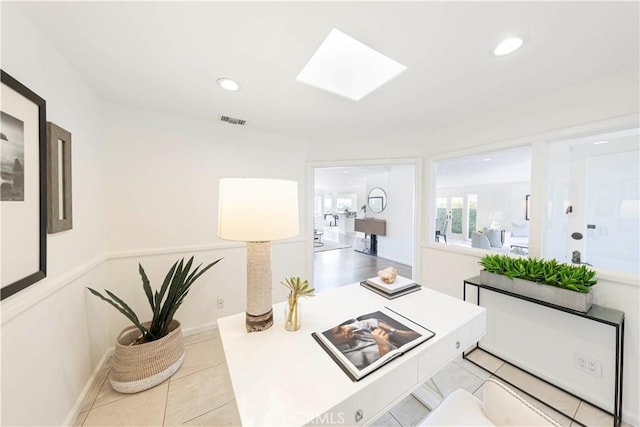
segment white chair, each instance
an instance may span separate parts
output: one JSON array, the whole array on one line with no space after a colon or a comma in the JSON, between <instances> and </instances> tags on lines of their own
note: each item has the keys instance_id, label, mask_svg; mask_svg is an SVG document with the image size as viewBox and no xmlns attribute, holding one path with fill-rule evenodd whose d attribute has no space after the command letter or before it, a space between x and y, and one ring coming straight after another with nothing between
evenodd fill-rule
<instances>
[{"instance_id":1,"label":"white chair","mask_svg":"<svg viewBox=\"0 0 640 427\"><path fill-rule=\"evenodd\" d=\"M488 379L484 384L484 400L480 400L464 389L459 389L449 394L419 425L424 426L529 426L533 427L542 426L561 427L558 423L533 406L505 385L492 379Z\"/></svg>"}]
</instances>

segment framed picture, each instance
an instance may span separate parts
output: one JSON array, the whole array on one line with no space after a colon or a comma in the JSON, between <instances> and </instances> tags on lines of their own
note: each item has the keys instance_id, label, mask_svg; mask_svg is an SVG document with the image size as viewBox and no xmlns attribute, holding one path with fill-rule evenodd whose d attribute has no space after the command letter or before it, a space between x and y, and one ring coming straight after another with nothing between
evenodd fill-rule
<instances>
[{"instance_id":1,"label":"framed picture","mask_svg":"<svg viewBox=\"0 0 640 427\"><path fill-rule=\"evenodd\" d=\"M0 96L0 158L1 185L0 189L1 231L1 256L0 299L6 298L46 277L46 215L46 103L43 99L4 71L0 70L1 91Z\"/></svg>"},{"instance_id":2,"label":"framed picture","mask_svg":"<svg viewBox=\"0 0 640 427\"><path fill-rule=\"evenodd\" d=\"M47 121L47 198L48 204L47 217L48 221L47 225L48 233L51 234L72 229L72 210L71 157L71 133L56 125Z\"/></svg>"}]
</instances>

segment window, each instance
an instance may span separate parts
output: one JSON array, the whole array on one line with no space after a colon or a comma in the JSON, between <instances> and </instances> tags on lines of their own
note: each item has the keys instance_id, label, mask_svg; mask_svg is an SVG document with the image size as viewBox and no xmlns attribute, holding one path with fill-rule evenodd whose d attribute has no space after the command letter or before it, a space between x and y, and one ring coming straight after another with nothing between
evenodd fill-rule
<instances>
[{"instance_id":1,"label":"window","mask_svg":"<svg viewBox=\"0 0 640 427\"><path fill-rule=\"evenodd\" d=\"M436 217L437 230L441 230L440 229L444 223L445 218L446 220L448 209L447 211L448 206L448 202L447 198L436 198L436 206L437 210Z\"/></svg>"},{"instance_id":2,"label":"window","mask_svg":"<svg viewBox=\"0 0 640 427\"><path fill-rule=\"evenodd\" d=\"M347 211L351 211L352 205L352 199L346 199L338 198L337 201L337 208L339 212Z\"/></svg>"},{"instance_id":3,"label":"window","mask_svg":"<svg viewBox=\"0 0 640 427\"><path fill-rule=\"evenodd\" d=\"M436 165L437 170L436 195L436 218L440 220L450 213L451 223L447 243L470 247L473 241L472 237L474 233L489 228L504 231L503 247L494 249L503 252L514 252L509 238L513 230L518 234L527 234L517 238L518 252L526 252L528 248L528 221L526 217L525 201L526 195L530 194L531 156L530 146L509 149L438 161Z\"/></svg>"},{"instance_id":4,"label":"window","mask_svg":"<svg viewBox=\"0 0 640 427\"><path fill-rule=\"evenodd\" d=\"M468 209L467 213L468 223L468 230L467 237L471 240L471 233L476 231L476 226L477 204L477 194L469 194L467 197L467 205Z\"/></svg>"},{"instance_id":5,"label":"window","mask_svg":"<svg viewBox=\"0 0 640 427\"><path fill-rule=\"evenodd\" d=\"M451 200L451 233L461 235L462 233L463 211L464 199L461 197L453 197Z\"/></svg>"},{"instance_id":6,"label":"window","mask_svg":"<svg viewBox=\"0 0 640 427\"><path fill-rule=\"evenodd\" d=\"M559 141L550 142L547 211L545 227L545 238L544 257L557 259L562 262L584 263L598 268L640 274L640 229L639 225L640 197L640 153L638 149L639 129L626 130Z\"/></svg>"}]
</instances>

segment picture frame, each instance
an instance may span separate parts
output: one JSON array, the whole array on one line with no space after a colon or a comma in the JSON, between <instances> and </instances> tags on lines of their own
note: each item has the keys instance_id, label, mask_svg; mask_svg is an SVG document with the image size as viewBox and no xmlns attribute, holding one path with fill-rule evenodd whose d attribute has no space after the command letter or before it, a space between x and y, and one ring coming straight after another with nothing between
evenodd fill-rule
<instances>
[{"instance_id":1,"label":"picture frame","mask_svg":"<svg viewBox=\"0 0 640 427\"><path fill-rule=\"evenodd\" d=\"M2 181L0 190L1 218L1 260L0 299L3 300L46 277L46 235L47 213L46 178L46 101L3 70L0 70L0 117L1 169Z\"/></svg>"},{"instance_id":2,"label":"picture frame","mask_svg":"<svg viewBox=\"0 0 640 427\"><path fill-rule=\"evenodd\" d=\"M72 200L71 145L71 133L51 122L47 122L47 233L51 234L72 229Z\"/></svg>"}]
</instances>

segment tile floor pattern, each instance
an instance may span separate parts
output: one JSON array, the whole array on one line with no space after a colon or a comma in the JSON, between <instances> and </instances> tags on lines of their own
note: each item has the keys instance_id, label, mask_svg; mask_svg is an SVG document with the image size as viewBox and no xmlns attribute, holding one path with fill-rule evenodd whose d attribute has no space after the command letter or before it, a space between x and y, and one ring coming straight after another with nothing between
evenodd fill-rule
<instances>
[{"instance_id":1,"label":"tile floor pattern","mask_svg":"<svg viewBox=\"0 0 640 427\"><path fill-rule=\"evenodd\" d=\"M75 424L81 426L236 426L241 424L234 397L221 341L217 329L185 337L185 361L179 371L162 384L149 390L132 395L120 394L112 390L108 381L109 363L102 369L87 396ZM464 388L482 400L484 380L498 374L521 388L570 414L587 426L612 426L612 417L596 408L541 381L481 351L476 351L469 356L476 362L487 368L488 372L460 357L448 365L423 386L427 394L438 400L457 388ZM373 426L415 426L428 415L429 409L414 396L410 395L374 422ZM523 397L564 426L579 426L533 397L523 394Z\"/></svg>"}]
</instances>

